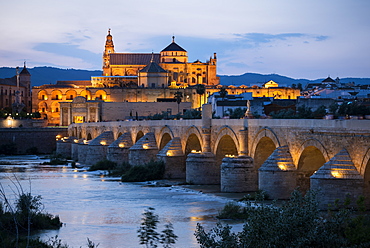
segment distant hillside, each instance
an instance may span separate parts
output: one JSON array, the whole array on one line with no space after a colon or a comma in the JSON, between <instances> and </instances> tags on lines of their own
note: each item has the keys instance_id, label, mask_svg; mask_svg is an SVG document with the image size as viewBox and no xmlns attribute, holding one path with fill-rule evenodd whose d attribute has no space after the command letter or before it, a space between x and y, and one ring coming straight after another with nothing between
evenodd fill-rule
<instances>
[{"instance_id":1,"label":"distant hillside","mask_svg":"<svg viewBox=\"0 0 370 248\"><path fill-rule=\"evenodd\" d=\"M70 69L63 69L51 67L35 67L28 69L31 75L32 86L39 86L45 84L54 84L58 81L71 80L90 80L92 76L98 76L102 75L102 71L98 70L92 71L88 70ZM260 85L271 80L275 81L281 86L289 86L300 83L304 86L308 83L312 83L321 82L324 78L314 80L302 79L295 79L275 74L266 74L268 75L253 73L245 73L245 74L233 76L223 75L219 75L221 84L224 85L248 85L246 86L255 85ZM370 78L340 78L342 83L354 82L356 84L370 84ZM16 72L15 68L1 67L0 70L0 78L8 78L14 76Z\"/></svg>"},{"instance_id":2,"label":"distant hillside","mask_svg":"<svg viewBox=\"0 0 370 248\"><path fill-rule=\"evenodd\" d=\"M322 82L325 78L315 79L317 80L299 79L295 79L280 75L276 74L268 74L266 75L254 73L245 73L245 74L234 76L223 75L219 75L221 84L224 85L248 85L246 86L253 85L261 85L267 81L272 80L276 82L281 86L291 86L292 84L296 84L301 83L303 87L308 83L318 83ZM356 84L370 84L370 78L340 78L340 83L346 83L353 82Z\"/></svg>"},{"instance_id":3,"label":"distant hillside","mask_svg":"<svg viewBox=\"0 0 370 248\"><path fill-rule=\"evenodd\" d=\"M103 72L99 70L91 71L87 70L69 69L63 69L51 67L35 67L33 68L27 68L31 75L31 80L32 86L39 86L45 84L54 84L58 81L71 80L90 80L92 76L101 76ZM16 73L16 68L2 67L0 69L0 78L8 78L13 77Z\"/></svg>"}]
</instances>

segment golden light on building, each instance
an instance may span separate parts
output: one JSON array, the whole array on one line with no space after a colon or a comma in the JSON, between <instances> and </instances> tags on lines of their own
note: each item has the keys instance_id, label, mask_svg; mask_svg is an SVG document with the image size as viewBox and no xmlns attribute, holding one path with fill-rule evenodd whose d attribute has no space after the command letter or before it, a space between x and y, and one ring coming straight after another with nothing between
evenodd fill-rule
<instances>
[{"instance_id":1,"label":"golden light on building","mask_svg":"<svg viewBox=\"0 0 370 248\"><path fill-rule=\"evenodd\" d=\"M201 153L201 151L193 150L191 150L191 153Z\"/></svg>"},{"instance_id":2,"label":"golden light on building","mask_svg":"<svg viewBox=\"0 0 370 248\"><path fill-rule=\"evenodd\" d=\"M105 144L106 146L106 141L101 141L100 144L104 146Z\"/></svg>"},{"instance_id":3,"label":"golden light on building","mask_svg":"<svg viewBox=\"0 0 370 248\"><path fill-rule=\"evenodd\" d=\"M121 142L118 146L121 148L124 148L126 146L122 143Z\"/></svg>"},{"instance_id":4,"label":"golden light on building","mask_svg":"<svg viewBox=\"0 0 370 248\"><path fill-rule=\"evenodd\" d=\"M86 140L83 141L84 144L88 144L88 141Z\"/></svg>"},{"instance_id":5,"label":"golden light on building","mask_svg":"<svg viewBox=\"0 0 370 248\"><path fill-rule=\"evenodd\" d=\"M150 147L146 144L143 144L142 148L144 149L148 149Z\"/></svg>"},{"instance_id":6,"label":"golden light on building","mask_svg":"<svg viewBox=\"0 0 370 248\"><path fill-rule=\"evenodd\" d=\"M288 168L287 164L284 162L278 162L277 164L279 168L280 169L284 171L286 171Z\"/></svg>"},{"instance_id":7,"label":"golden light on building","mask_svg":"<svg viewBox=\"0 0 370 248\"><path fill-rule=\"evenodd\" d=\"M336 170L332 170L331 173L332 176L336 178L343 178L343 173L339 172L341 171Z\"/></svg>"},{"instance_id":8,"label":"golden light on building","mask_svg":"<svg viewBox=\"0 0 370 248\"><path fill-rule=\"evenodd\" d=\"M60 140L65 140L60 136L62 135L56 135L56 139L57 141Z\"/></svg>"},{"instance_id":9,"label":"golden light on building","mask_svg":"<svg viewBox=\"0 0 370 248\"><path fill-rule=\"evenodd\" d=\"M226 154L225 157L231 158L235 158L235 155L230 154Z\"/></svg>"},{"instance_id":10,"label":"golden light on building","mask_svg":"<svg viewBox=\"0 0 370 248\"><path fill-rule=\"evenodd\" d=\"M78 143L78 139L74 139L74 142L77 143Z\"/></svg>"},{"instance_id":11,"label":"golden light on building","mask_svg":"<svg viewBox=\"0 0 370 248\"><path fill-rule=\"evenodd\" d=\"M169 150L166 154L166 156L172 156L172 152L170 151Z\"/></svg>"}]
</instances>

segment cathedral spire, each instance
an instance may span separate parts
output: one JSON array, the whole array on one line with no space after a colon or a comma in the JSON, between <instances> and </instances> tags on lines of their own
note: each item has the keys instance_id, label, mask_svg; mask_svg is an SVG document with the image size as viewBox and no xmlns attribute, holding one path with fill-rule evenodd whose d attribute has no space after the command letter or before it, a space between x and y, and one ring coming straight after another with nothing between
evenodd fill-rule
<instances>
[{"instance_id":1,"label":"cathedral spire","mask_svg":"<svg viewBox=\"0 0 370 248\"><path fill-rule=\"evenodd\" d=\"M175 36L172 36L172 43L175 43Z\"/></svg>"},{"instance_id":2,"label":"cathedral spire","mask_svg":"<svg viewBox=\"0 0 370 248\"><path fill-rule=\"evenodd\" d=\"M109 27L107 37L106 35L105 49L103 53L103 75L106 75L107 73L108 72L104 70L104 68L108 69L109 67L110 60L110 56L108 56L112 53L115 53L114 48L113 39L111 34L111 30Z\"/></svg>"}]
</instances>

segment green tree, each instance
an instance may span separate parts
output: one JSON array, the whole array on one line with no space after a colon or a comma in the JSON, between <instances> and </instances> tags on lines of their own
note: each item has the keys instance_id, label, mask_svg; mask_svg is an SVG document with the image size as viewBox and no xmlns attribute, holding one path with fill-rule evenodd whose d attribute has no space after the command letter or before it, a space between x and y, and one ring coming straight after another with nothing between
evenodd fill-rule
<instances>
[{"instance_id":1,"label":"green tree","mask_svg":"<svg viewBox=\"0 0 370 248\"><path fill-rule=\"evenodd\" d=\"M326 109L327 108L323 105L320 106L320 107L315 110L312 114L314 118L322 118L327 114Z\"/></svg>"},{"instance_id":2,"label":"green tree","mask_svg":"<svg viewBox=\"0 0 370 248\"><path fill-rule=\"evenodd\" d=\"M311 108L307 107L304 105L299 107L298 106L298 111L297 118L304 119L309 119L313 118L313 116Z\"/></svg>"},{"instance_id":3,"label":"green tree","mask_svg":"<svg viewBox=\"0 0 370 248\"><path fill-rule=\"evenodd\" d=\"M160 234L156 231L157 229L157 225L159 222L158 215L154 214L154 208L150 207L143 213L143 215L140 228L138 230L138 236L140 240L140 244L142 244L149 248L153 248L157 247L159 243L163 244L163 247L168 248L172 247L172 245L176 243L178 236L173 233L173 227L171 223L167 223L164 230Z\"/></svg>"},{"instance_id":4,"label":"green tree","mask_svg":"<svg viewBox=\"0 0 370 248\"><path fill-rule=\"evenodd\" d=\"M200 104L199 108L201 109L202 103L202 96L205 95L206 90L204 85L202 84L197 84L196 87L196 93L199 95L200 101L199 100Z\"/></svg>"},{"instance_id":5,"label":"green tree","mask_svg":"<svg viewBox=\"0 0 370 248\"><path fill-rule=\"evenodd\" d=\"M165 248L169 248L174 244L175 244L178 237L178 236L174 234L173 227L172 223L167 223L166 225L165 223L165 228L160 236L160 243L164 245L162 246Z\"/></svg>"},{"instance_id":6,"label":"green tree","mask_svg":"<svg viewBox=\"0 0 370 248\"><path fill-rule=\"evenodd\" d=\"M339 106L337 103L333 102L333 103L329 105L329 113L335 115Z\"/></svg>"},{"instance_id":7,"label":"green tree","mask_svg":"<svg viewBox=\"0 0 370 248\"><path fill-rule=\"evenodd\" d=\"M142 244L149 248L153 248L157 247L157 245L159 241L159 233L156 231L157 227L158 222L159 224L158 215L154 214L154 208L150 207L143 213L143 216L141 220L141 224L140 227L137 232L138 232L138 236L140 240L140 244Z\"/></svg>"},{"instance_id":8,"label":"green tree","mask_svg":"<svg viewBox=\"0 0 370 248\"><path fill-rule=\"evenodd\" d=\"M175 98L178 105L178 113L180 113L179 106L182 100L183 96L182 92L178 91L174 93Z\"/></svg>"},{"instance_id":9,"label":"green tree","mask_svg":"<svg viewBox=\"0 0 370 248\"><path fill-rule=\"evenodd\" d=\"M234 109L228 109L227 111L229 115L229 118L232 119L238 119L242 118L245 114L246 108L239 108L241 107Z\"/></svg>"}]
</instances>

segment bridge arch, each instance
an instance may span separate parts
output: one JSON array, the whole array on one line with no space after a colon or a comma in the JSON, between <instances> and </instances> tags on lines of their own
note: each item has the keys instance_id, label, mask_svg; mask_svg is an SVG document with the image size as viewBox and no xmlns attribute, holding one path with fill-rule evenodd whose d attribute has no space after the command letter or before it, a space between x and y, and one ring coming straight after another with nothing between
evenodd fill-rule
<instances>
[{"instance_id":1,"label":"bridge arch","mask_svg":"<svg viewBox=\"0 0 370 248\"><path fill-rule=\"evenodd\" d=\"M369 147L362 161L361 165L360 172L363 176L365 180L365 182L370 182L370 149Z\"/></svg>"},{"instance_id":2,"label":"bridge arch","mask_svg":"<svg viewBox=\"0 0 370 248\"><path fill-rule=\"evenodd\" d=\"M216 162L219 166L222 162L222 159L227 155L237 156L239 154L239 150L238 148L240 147L238 138L235 132L228 126L222 126L217 133L217 137L214 143L215 144L212 148L212 150L216 157Z\"/></svg>"},{"instance_id":3,"label":"bridge arch","mask_svg":"<svg viewBox=\"0 0 370 248\"><path fill-rule=\"evenodd\" d=\"M276 133L271 129L267 127L265 127L260 130L259 131L252 142L251 152L250 153L252 156L254 160L254 167L259 168L264 162L272 153L276 148L281 146L282 145Z\"/></svg>"},{"instance_id":4,"label":"bridge arch","mask_svg":"<svg viewBox=\"0 0 370 248\"><path fill-rule=\"evenodd\" d=\"M300 166L300 161L302 158L302 156L303 152L307 151L312 150L315 148L320 152L324 159L324 163L330 160L330 157L328 152L324 146L319 140L315 139L308 139L303 142L300 147L297 154L299 156L293 156L293 159L297 165L297 169L299 170L302 165L302 163Z\"/></svg>"},{"instance_id":5,"label":"bridge arch","mask_svg":"<svg viewBox=\"0 0 370 248\"><path fill-rule=\"evenodd\" d=\"M232 129L230 126L224 125L226 126L222 126L217 132L217 136L215 140L214 145L212 148L213 153L216 154L217 149L219 145L221 139L226 135L230 137L233 141L233 142L236 147L238 153L239 151L239 146L240 148L239 140L237 135Z\"/></svg>"},{"instance_id":6,"label":"bridge arch","mask_svg":"<svg viewBox=\"0 0 370 248\"><path fill-rule=\"evenodd\" d=\"M165 125L159 132L159 133L157 137L157 144L159 144L159 150L162 150L167 143L171 140L172 140L174 136L173 132L169 126L167 125Z\"/></svg>"},{"instance_id":7,"label":"bridge arch","mask_svg":"<svg viewBox=\"0 0 370 248\"><path fill-rule=\"evenodd\" d=\"M141 130L139 130L136 134L135 138L132 140L134 140L134 144L135 143L141 138L144 136L144 132Z\"/></svg>"},{"instance_id":8,"label":"bridge arch","mask_svg":"<svg viewBox=\"0 0 370 248\"><path fill-rule=\"evenodd\" d=\"M181 137L182 146L184 150L184 154L187 156L192 150L201 151L202 151L203 143L203 141L202 136L200 131L196 126L192 125L186 131L182 138Z\"/></svg>"},{"instance_id":9,"label":"bridge arch","mask_svg":"<svg viewBox=\"0 0 370 248\"><path fill-rule=\"evenodd\" d=\"M310 189L310 177L321 167L330 159L328 153L323 145L319 140L315 139L309 139L304 142L301 146L299 152L298 151L299 158L296 164L297 172L298 172L297 177L297 185L301 191L305 192Z\"/></svg>"}]
</instances>

